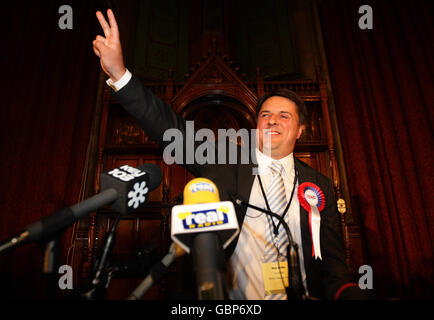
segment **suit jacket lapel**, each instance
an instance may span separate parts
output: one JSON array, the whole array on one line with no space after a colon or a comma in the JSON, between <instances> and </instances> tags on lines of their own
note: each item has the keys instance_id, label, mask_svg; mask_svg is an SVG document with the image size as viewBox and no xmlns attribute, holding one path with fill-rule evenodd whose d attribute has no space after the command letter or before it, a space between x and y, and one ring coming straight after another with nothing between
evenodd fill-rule
<instances>
[{"instance_id":1,"label":"suit jacket lapel","mask_svg":"<svg viewBox=\"0 0 434 320\"><path fill-rule=\"evenodd\" d=\"M308 217L308 212L300 205L300 221L302 244L303 254L305 265L306 267L312 258L312 242L310 233ZM315 180L313 175L307 170L305 168L298 159L295 159L295 165L298 172L299 186L305 182L314 182Z\"/></svg>"},{"instance_id":2,"label":"suit jacket lapel","mask_svg":"<svg viewBox=\"0 0 434 320\"><path fill-rule=\"evenodd\" d=\"M251 164L247 164L243 165L237 165L237 193L243 201L248 202L250 197L250 195L254 180L256 176L254 176L252 171L255 165ZM241 228L247 208L243 206L243 210L239 210L241 214L237 217Z\"/></svg>"},{"instance_id":3,"label":"suit jacket lapel","mask_svg":"<svg viewBox=\"0 0 434 320\"><path fill-rule=\"evenodd\" d=\"M235 175L235 182L236 190L229 190L229 196L235 193L242 201L249 202L250 194L254 180L255 176L252 174L253 164L244 164L242 165L235 165L235 172L231 172ZM236 206L236 213L239 226L240 230L242 228L243 222L247 211L247 207L243 206ZM237 244L240 234L240 232L229 246L225 252L228 259L231 256Z\"/></svg>"},{"instance_id":4,"label":"suit jacket lapel","mask_svg":"<svg viewBox=\"0 0 434 320\"><path fill-rule=\"evenodd\" d=\"M246 148L240 148L241 154L248 152L249 161L248 164L242 164L236 165L236 170L235 174L236 178L236 192L244 202L249 202L251 192L255 177L256 177L253 173L253 169L258 167L257 163L256 154L256 148L251 147L254 149ZM238 220L240 227L242 226L247 209L244 205L241 210L237 210L237 214Z\"/></svg>"}]
</instances>

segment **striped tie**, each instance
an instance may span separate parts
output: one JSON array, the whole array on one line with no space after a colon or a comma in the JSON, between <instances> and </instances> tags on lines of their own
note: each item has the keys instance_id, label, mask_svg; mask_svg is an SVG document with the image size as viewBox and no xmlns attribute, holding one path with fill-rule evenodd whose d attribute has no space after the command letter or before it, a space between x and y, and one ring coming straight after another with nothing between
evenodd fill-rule
<instances>
[{"instance_id":1,"label":"striped tie","mask_svg":"<svg viewBox=\"0 0 434 320\"><path fill-rule=\"evenodd\" d=\"M267 192L267 199L270 209L272 212L281 216L286 208L287 202L285 189L282 174L283 167L281 163L274 160L270 166L272 173L272 179ZM288 241L286 233L282 225L280 225L278 235L276 240L273 231L273 226L271 219L275 220L273 225L278 226L279 222L276 218L267 217L266 245L265 254L265 262L277 262L277 255L276 245L281 255L286 256ZM274 300L285 299L285 294L272 294L265 296L265 299ZM286 257L284 260L281 256L278 261L286 261Z\"/></svg>"}]
</instances>

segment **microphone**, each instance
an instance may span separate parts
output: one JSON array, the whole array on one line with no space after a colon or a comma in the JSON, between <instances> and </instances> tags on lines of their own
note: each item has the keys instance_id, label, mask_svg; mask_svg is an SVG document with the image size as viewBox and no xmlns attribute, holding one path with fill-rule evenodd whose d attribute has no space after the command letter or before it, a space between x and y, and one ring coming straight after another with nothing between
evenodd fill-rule
<instances>
[{"instance_id":1,"label":"microphone","mask_svg":"<svg viewBox=\"0 0 434 320\"><path fill-rule=\"evenodd\" d=\"M239 199L236 195L232 194L231 198L238 206L243 205L251 208L265 213L279 220L281 224L284 228L287 235L289 244L287 248L288 270L289 287L286 288L286 291L288 300L302 300L307 298L306 296L304 287L301 280L300 261L299 263L298 247L297 243L293 239L291 233L288 226L284 220L281 216L270 211L250 204Z\"/></svg>"},{"instance_id":2,"label":"microphone","mask_svg":"<svg viewBox=\"0 0 434 320\"><path fill-rule=\"evenodd\" d=\"M223 251L237 235L239 232L239 228L234 207L232 201L226 201L220 202L220 199L217 187L211 180L204 178L197 178L192 180L185 186L183 195L184 201L184 205L173 206L171 217L171 239L188 253L192 254L193 261L198 288L198 296L199 300L218 299L224 300L224 292L223 277L225 266Z\"/></svg>"},{"instance_id":3,"label":"microphone","mask_svg":"<svg viewBox=\"0 0 434 320\"><path fill-rule=\"evenodd\" d=\"M53 214L42 219L24 228L23 232L0 245L0 253L17 245L25 241L37 241L46 238L67 227L76 221L101 207L105 205L109 205L115 210L124 215L136 209L146 202L148 193L160 185L162 174L160 168L154 164L145 164L137 168L126 165L101 174L101 192L79 203L67 208L62 209Z\"/></svg>"},{"instance_id":4,"label":"microphone","mask_svg":"<svg viewBox=\"0 0 434 320\"><path fill-rule=\"evenodd\" d=\"M177 250L175 243L172 243L169 249L169 253L158 263L154 265L151 269L149 274L139 285L131 294L128 298L128 300L138 300L142 299L146 292L156 283L168 272L168 268L175 259L175 258L183 254Z\"/></svg>"},{"instance_id":5,"label":"microphone","mask_svg":"<svg viewBox=\"0 0 434 320\"><path fill-rule=\"evenodd\" d=\"M128 165L124 165L119 168L116 168L108 172L101 174L101 190L107 190L114 189L117 193L117 197L114 202L105 203L100 206L109 204L112 209L124 215L125 215L135 210L147 201L147 194L155 189L160 185L162 177L161 169L156 164L148 163L135 168Z\"/></svg>"},{"instance_id":6,"label":"microphone","mask_svg":"<svg viewBox=\"0 0 434 320\"><path fill-rule=\"evenodd\" d=\"M101 189L108 189L112 187L120 191L118 199L109 206L119 213L111 228L105 238L104 244L99 257L95 262L94 278L91 282L91 289L82 295L85 299L93 299L104 298L105 294L104 288L107 288L111 277L107 271L108 262L115 243L115 232L121 216L127 214L140 206L148 200L144 196L157 187L161 182L161 171L159 167L153 164L144 164L137 169L126 165L112 170L101 175ZM129 189L135 190L128 192L128 204L123 198ZM128 186L118 183L119 180L126 182L130 185ZM148 174L148 179L142 181L141 177Z\"/></svg>"}]
</instances>

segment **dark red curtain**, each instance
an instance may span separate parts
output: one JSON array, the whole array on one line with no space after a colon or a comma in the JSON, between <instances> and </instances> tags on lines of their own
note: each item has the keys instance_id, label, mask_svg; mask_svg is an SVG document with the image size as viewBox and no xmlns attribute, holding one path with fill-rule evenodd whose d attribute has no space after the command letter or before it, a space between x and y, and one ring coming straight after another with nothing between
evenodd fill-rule
<instances>
[{"instance_id":1,"label":"dark red curtain","mask_svg":"<svg viewBox=\"0 0 434 320\"><path fill-rule=\"evenodd\" d=\"M374 288L381 297L434 297L434 243L433 180L434 150L433 145L434 89L434 29L433 25L434 1L371 1L337 0L320 2L319 10L336 108L349 183L353 213L361 229L367 263L372 266L374 274ZM357 24L361 16L358 12L360 5L370 5L373 10L373 29L361 30Z\"/></svg>"},{"instance_id":2,"label":"dark red curtain","mask_svg":"<svg viewBox=\"0 0 434 320\"><path fill-rule=\"evenodd\" d=\"M70 1L73 12L73 30L61 30L57 24L61 16L58 11L60 6L67 3L59 1L41 1L23 2L13 1L0 4L2 41L0 112L0 153L0 242L18 233L27 225L62 208L77 203L92 119L95 107L99 68L99 62L92 51L92 42L98 30L94 1ZM41 251L36 245L30 244L0 256L0 292L6 297L45 297L45 279L41 275Z\"/></svg>"}]
</instances>

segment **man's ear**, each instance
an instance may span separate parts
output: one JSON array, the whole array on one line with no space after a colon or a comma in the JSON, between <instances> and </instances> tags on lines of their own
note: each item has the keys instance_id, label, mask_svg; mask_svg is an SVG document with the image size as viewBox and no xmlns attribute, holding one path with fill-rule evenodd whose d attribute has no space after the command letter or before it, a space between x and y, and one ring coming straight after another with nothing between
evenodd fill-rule
<instances>
[{"instance_id":1,"label":"man's ear","mask_svg":"<svg viewBox=\"0 0 434 320\"><path fill-rule=\"evenodd\" d=\"M304 123L303 125L300 125L298 129L297 138L298 139L300 138L305 128L305 127Z\"/></svg>"}]
</instances>

